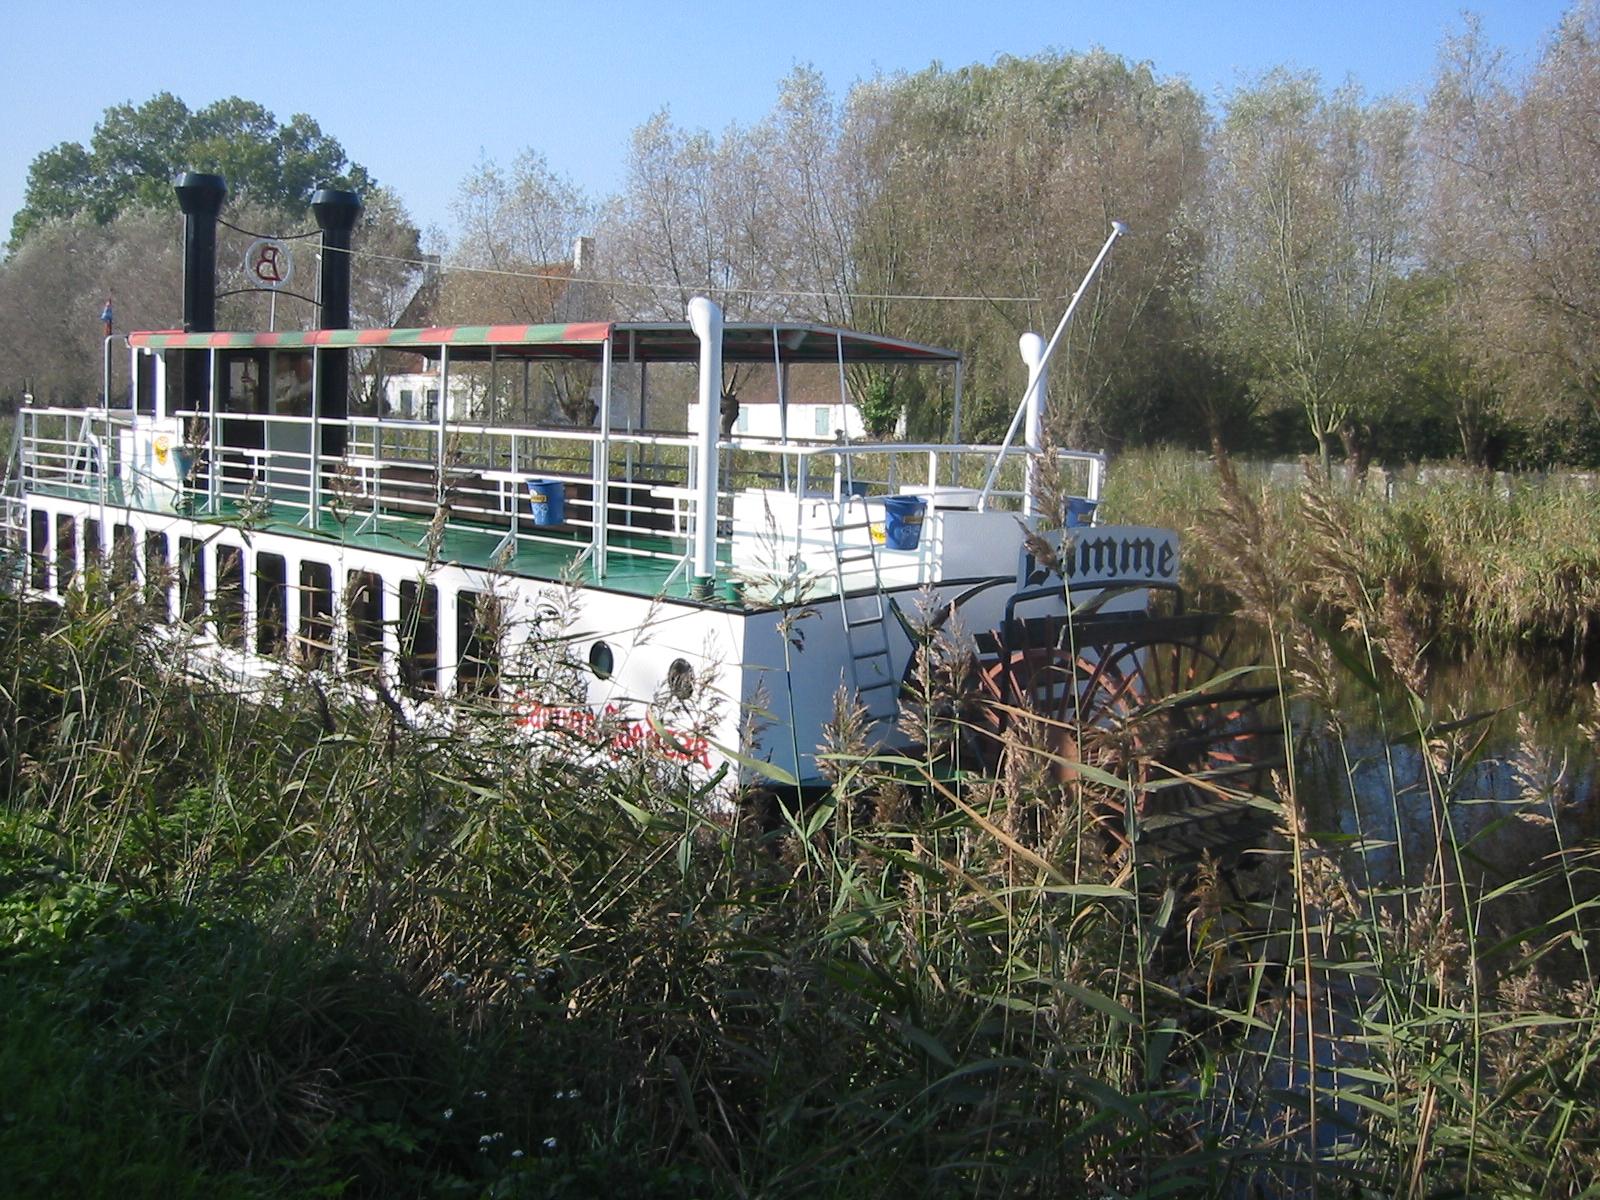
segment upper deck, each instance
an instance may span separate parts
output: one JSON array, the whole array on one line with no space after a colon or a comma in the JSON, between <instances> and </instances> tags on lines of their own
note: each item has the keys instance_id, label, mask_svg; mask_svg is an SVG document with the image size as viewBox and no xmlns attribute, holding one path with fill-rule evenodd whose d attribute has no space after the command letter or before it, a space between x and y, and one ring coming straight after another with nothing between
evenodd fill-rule
<instances>
[{"instance_id":1,"label":"upper deck","mask_svg":"<svg viewBox=\"0 0 1600 1200\"><path fill-rule=\"evenodd\" d=\"M931 369L959 430L960 355L916 343L809 324L713 323L636 322L353 330L131 334L126 406L79 410L25 409L20 417L21 481L28 492L256 529L529 577L742 608L863 587L903 586L1014 573L1022 535L1017 519L1038 505L1025 447L820 440L790 431L791 367L836 376L840 404L873 369ZM740 433L723 408L729 371L747 382L762 373L780 415L776 437ZM1062 490L1096 499L1103 465L1099 455L1066 452L1056 457ZM914 547L884 536L886 499L920 497L927 507ZM432 395L424 406L398 406L386 380L422 378ZM535 401L553 398L579 418L571 425L551 420ZM869 551L855 577L839 563L852 547ZM118 394L108 365L106 395Z\"/></svg>"}]
</instances>

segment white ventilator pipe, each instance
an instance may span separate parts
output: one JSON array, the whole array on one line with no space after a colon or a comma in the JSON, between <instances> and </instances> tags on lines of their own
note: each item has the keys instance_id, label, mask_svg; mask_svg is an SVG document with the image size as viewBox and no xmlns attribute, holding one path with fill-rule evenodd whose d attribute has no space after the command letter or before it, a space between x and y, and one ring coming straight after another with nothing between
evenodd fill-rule
<instances>
[{"instance_id":1,"label":"white ventilator pipe","mask_svg":"<svg viewBox=\"0 0 1600 1200\"><path fill-rule=\"evenodd\" d=\"M1024 443L1030 457L1026 471L1023 501L1023 515L1032 515L1036 510L1039 464L1037 457L1043 449L1043 421L1047 398L1048 381L1045 375L1044 361L1045 343L1042 336L1030 330L1019 337L1019 352L1028 370L1028 398L1024 435Z\"/></svg>"},{"instance_id":2,"label":"white ventilator pipe","mask_svg":"<svg viewBox=\"0 0 1600 1200\"><path fill-rule=\"evenodd\" d=\"M1055 351L1079 303L1117 238L1128 232L1128 227L1120 221L1113 221L1111 232L1071 299L1041 358L1039 374L1032 379L1017 409L980 496L979 507L985 508L1009 448L1021 424L1038 382Z\"/></svg>"},{"instance_id":3,"label":"white ventilator pipe","mask_svg":"<svg viewBox=\"0 0 1600 1200\"><path fill-rule=\"evenodd\" d=\"M692 570L697 581L707 581L715 577L718 479L718 446L721 414L723 315L718 305L707 297L691 298L688 309L689 323L700 343L698 392L701 422L697 435L697 498Z\"/></svg>"}]
</instances>

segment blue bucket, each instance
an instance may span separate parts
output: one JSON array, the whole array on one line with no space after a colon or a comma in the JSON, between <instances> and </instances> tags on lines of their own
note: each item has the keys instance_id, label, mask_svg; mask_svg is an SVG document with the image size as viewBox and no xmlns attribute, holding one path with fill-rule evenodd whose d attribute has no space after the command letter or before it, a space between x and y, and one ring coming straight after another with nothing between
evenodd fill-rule
<instances>
[{"instance_id":1,"label":"blue bucket","mask_svg":"<svg viewBox=\"0 0 1600 1200\"><path fill-rule=\"evenodd\" d=\"M550 526L562 524L564 520L565 485L562 481L543 479L529 479L527 485L533 523L537 526Z\"/></svg>"},{"instance_id":2,"label":"blue bucket","mask_svg":"<svg viewBox=\"0 0 1600 1200\"><path fill-rule=\"evenodd\" d=\"M1089 527L1093 522L1093 515L1097 506L1097 502L1077 497L1067 497L1065 504L1064 524L1068 528Z\"/></svg>"},{"instance_id":3,"label":"blue bucket","mask_svg":"<svg viewBox=\"0 0 1600 1200\"><path fill-rule=\"evenodd\" d=\"M883 499L885 510L885 546L894 550L915 550L918 546L926 505L922 498L909 496L888 496Z\"/></svg>"}]
</instances>

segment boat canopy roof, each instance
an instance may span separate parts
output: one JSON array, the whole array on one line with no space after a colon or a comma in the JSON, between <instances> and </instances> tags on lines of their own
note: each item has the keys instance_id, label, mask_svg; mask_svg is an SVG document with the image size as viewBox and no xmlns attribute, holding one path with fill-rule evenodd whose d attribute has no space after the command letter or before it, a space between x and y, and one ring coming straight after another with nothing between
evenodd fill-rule
<instances>
[{"instance_id":1,"label":"boat canopy roof","mask_svg":"<svg viewBox=\"0 0 1600 1200\"><path fill-rule=\"evenodd\" d=\"M452 361L486 361L492 358L599 361L608 340L616 362L697 362L700 345L688 322L592 322L588 323L521 325L465 325L422 328L256 332L215 332L147 331L128 334L129 345L156 350L354 348L389 348L437 359L447 347ZM954 363L960 352L849 330L805 323L728 323L723 326L723 362L836 363Z\"/></svg>"}]
</instances>

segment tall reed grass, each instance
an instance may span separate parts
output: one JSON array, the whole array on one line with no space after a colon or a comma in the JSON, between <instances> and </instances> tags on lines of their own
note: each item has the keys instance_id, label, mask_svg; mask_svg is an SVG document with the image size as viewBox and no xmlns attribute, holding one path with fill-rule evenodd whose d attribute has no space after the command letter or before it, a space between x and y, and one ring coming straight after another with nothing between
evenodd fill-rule
<instances>
[{"instance_id":1,"label":"tall reed grass","mask_svg":"<svg viewBox=\"0 0 1600 1200\"><path fill-rule=\"evenodd\" d=\"M1290 758L1270 795L1239 799L1270 812L1278 832L1250 861L1157 862L1114 849L1088 814L1132 785L1081 762L1071 772L1019 741L996 779L948 773L933 753L962 711L930 681L921 710L929 756L888 759L863 749L860 716L842 704L829 751L837 784L820 803L778 806L768 820L713 805L703 787L647 761L613 759L582 738L535 743L496 705L463 697L424 722L301 672L249 689L192 659L190 643L143 633L133 604L92 585L63 610L8 597L0 606L0 745L7 793L0 819L0 960L13 1006L0 1045L17 1085L1 1100L0 1153L18 1194L70 1191L74 1169L101 1191L614 1196L1580 1195L1600 1173L1593 952L1596 852L1575 816L1571 780L1529 742L1514 799L1476 794L1469 768L1486 753L1471 719L1430 695L1416 628L1351 542L1303 542L1301 575L1286 577L1273 522L1333 520L1337 495L1263 499L1228 475L1214 482L1207 527L1233 535L1192 544L1189 564L1228 588L1260 624L1269 672L1322 719L1344 785L1371 775L1336 705L1339 687L1369 688L1386 724L1380 744L1418 747L1432 838L1398 847L1377 828L1325 829ZM1502 880L1480 870L1506 829L1519 830L1525 867ZM513 686L560 677L561 640L541 663ZM1356 815L1403 801L1363 794ZM1343 631L1315 619L1329 609L1347 614ZM97 1123L133 1141L81 1135Z\"/></svg>"},{"instance_id":2,"label":"tall reed grass","mask_svg":"<svg viewBox=\"0 0 1600 1200\"><path fill-rule=\"evenodd\" d=\"M1235 469L1254 491L1263 520L1261 549L1276 575L1293 586L1312 591L1318 583L1318 546L1336 542L1356 567L1363 594L1377 596L1390 592L1426 644L1449 653L1520 648L1593 656L1600 651L1600 493L1558 476L1529 476L1507 483L1504 477L1467 472L1435 482L1402 482L1389 497L1378 487L1351 487L1338 480L1319 485L1325 519L1310 523L1296 487L1269 487L1261 470L1239 463ZM1179 528L1192 548L1219 511L1218 477L1211 461L1167 448L1124 455L1112 470L1104 508L1116 518ZM1190 580L1203 591L1230 591L1229 563L1190 551L1187 566ZM1348 607L1325 614L1342 620L1355 612Z\"/></svg>"}]
</instances>

